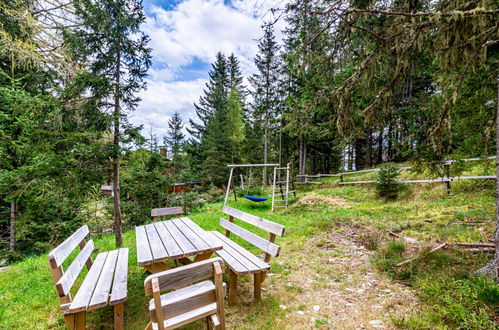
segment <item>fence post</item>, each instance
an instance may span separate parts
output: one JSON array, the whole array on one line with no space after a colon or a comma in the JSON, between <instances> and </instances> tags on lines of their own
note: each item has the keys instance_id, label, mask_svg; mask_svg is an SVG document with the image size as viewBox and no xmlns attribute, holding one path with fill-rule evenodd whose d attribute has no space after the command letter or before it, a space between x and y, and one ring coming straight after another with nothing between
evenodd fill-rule
<instances>
[{"instance_id":1,"label":"fence post","mask_svg":"<svg viewBox=\"0 0 499 330\"><path fill-rule=\"evenodd\" d=\"M444 167L444 173L443 177L447 194L450 194L451 185L450 178L450 163L444 162L443 169Z\"/></svg>"}]
</instances>

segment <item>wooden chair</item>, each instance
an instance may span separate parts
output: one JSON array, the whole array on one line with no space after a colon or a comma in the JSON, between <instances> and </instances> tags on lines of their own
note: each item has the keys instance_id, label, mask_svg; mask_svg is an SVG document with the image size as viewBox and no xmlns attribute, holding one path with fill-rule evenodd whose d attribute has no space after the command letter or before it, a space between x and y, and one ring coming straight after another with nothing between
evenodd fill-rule
<instances>
[{"instance_id":1,"label":"wooden chair","mask_svg":"<svg viewBox=\"0 0 499 330\"><path fill-rule=\"evenodd\" d=\"M267 271L270 269L269 261L272 256L277 257L280 252L280 247L274 243L276 236L284 236L285 227L279 224L256 216L224 205L222 212L229 216L229 220L221 218L220 225L226 229L225 236L217 231L211 231L214 241L222 244L224 249L214 252L226 262L229 268L230 283L229 286L229 296L228 300L229 304L234 303L237 295L237 279L238 275L249 274L253 274L254 278L254 299L261 299L261 283L265 280ZM263 260L229 239L230 232L238 236L264 252ZM268 240L261 237L233 223L235 218L269 232Z\"/></svg>"},{"instance_id":2,"label":"wooden chair","mask_svg":"<svg viewBox=\"0 0 499 330\"><path fill-rule=\"evenodd\" d=\"M123 329L123 304L127 297L127 289L128 249L124 248L98 254L94 262L91 258L91 254L95 248L92 240L86 242L85 238L89 232L88 227L84 225L48 254L49 265L60 301L62 312L68 329L85 329L87 311L110 305L114 305L114 329ZM73 300L71 296L70 290L84 266L89 270ZM68 268L64 272L62 264L78 245L81 250Z\"/></svg>"},{"instance_id":3,"label":"wooden chair","mask_svg":"<svg viewBox=\"0 0 499 330\"><path fill-rule=\"evenodd\" d=\"M146 278L144 284L146 296L153 296L149 303L149 312L151 321L145 329L174 329L202 318L206 318L208 329L225 329L224 295L223 272L224 264L222 258L214 258L150 275ZM214 282L205 279L214 277ZM166 291L171 291L165 294L160 293Z\"/></svg>"},{"instance_id":4,"label":"wooden chair","mask_svg":"<svg viewBox=\"0 0 499 330\"><path fill-rule=\"evenodd\" d=\"M154 222L158 221L156 220L161 220L165 217L167 217L173 215L179 215L184 214L183 208L181 207L170 207L166 208L158 208L151 210L151 216Z\"/></svg>"}]
</instances>

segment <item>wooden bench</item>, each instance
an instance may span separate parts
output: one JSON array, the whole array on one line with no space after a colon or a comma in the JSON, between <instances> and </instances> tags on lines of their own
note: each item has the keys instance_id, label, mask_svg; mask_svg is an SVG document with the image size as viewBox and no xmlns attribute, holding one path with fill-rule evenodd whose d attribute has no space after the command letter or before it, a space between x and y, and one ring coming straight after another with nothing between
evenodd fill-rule
<instances>
[{"instance_id":1,"label":"wooden bench","mask_svg":"<svg viewBox=\"0 0 499 330\"><path fill-rule=\"evenodd\" d=\"M85 238L89 233L88 225L84 225L58 246L49 253L48 258L50 268L59 298L62 312L68 329L85 329L87 311L110 305L114 305L114 329L123 329L123 304L127 297L128 253L128 248L123 248L101 253L92 261L91 254L95 248L92 240L86 242ZM84 266L89 270L79 289L72 299L70 290L77 279ZM62 264L70 256L77 246L81 247L79 253L64 272Z\"/></svg>"},{"instance_id":2,"label":"wooden bench","mask_svg":"<svg viewBox=\"0 0 499 330\"><path fill-rule=\"evenodd\" d=\"M149 303L149 314L151 321L145 329L173 329L206 317L208 328L225 329L224 293L223 272L224 264L222 258L214 258L154 274L147 277L144 282L145 296L153 296ZM161 295L165 290L170 292ZM213 277L214 281L206 280Z\"/></svg>"},{"instance_id":3,"label":"wooden bench","mask_svg":"<svg viewBox=\"0 0 499 330\"><path fill-rule=\"evenodd\" d=\"M151 215L153 222L155 222L159 220L166 220L165 216L166 217L167 217L171 215L180 215L184 214L183 208L181 207L169 207L167 208L160 208L152 209L151 211Z\"/></svg>"},{"instance_id":4,"label":"wooden bench","mask_svg":"<svg viewBox=\"0 0 499 330\"><path fill-rule=\"evenodd\" d=\"M253 215L224 205L222 212L229 216L228 220L221 218L220 225L226 229L225 236L216 231L210 232L215 240L217 240L223 245L223 249L215 252L220 257L225 261L229 268L229 276L230 278L228 303L234 303L237 293L237 276L245 274L253 274L254 278L254 299L261 299L261 284L264 280L267 272L270 268L269 261L272 256L278 256L281 248L274 243L276 236L284 236L285 227L276 223ZM258 248L264 252L263 260L229 239L230 233L233 233ZM234 218L238 219L268 232L269 234L268 239L264 239L257 235L233 223Z\"/></svg>"}]
</instances>

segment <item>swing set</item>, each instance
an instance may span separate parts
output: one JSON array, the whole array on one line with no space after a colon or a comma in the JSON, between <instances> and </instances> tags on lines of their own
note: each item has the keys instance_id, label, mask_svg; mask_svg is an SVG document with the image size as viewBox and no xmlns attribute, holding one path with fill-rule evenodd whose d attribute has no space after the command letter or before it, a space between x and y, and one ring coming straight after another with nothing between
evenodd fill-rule
<instances>
[{"instance_id":1,"label":"swing set","mask_svg":"<svg viewBox=\"0 0 499 330\"><path fill-rule=\"evenodd\" d=\"M232 185L235 200L237 201L236 186L234 176L234 170L238 168L250 168L250 174L247 181L247 187L251 186L251 181L253 180L252 169L256 167L259 168L264 167L273 168L272 201L272 211L276 208L288 208L289 202L289 194L293 193L296 199L296 192L293 181L292 181L290 164L288 163L286 167L281 167L280 164L235 164L227 165L230 171L224 203L225 206L227 203ZM263 202L268 200L268 198L259 196L255 196L252 194L245 194L244 197L253 202ZM241 190L245 190L244 180L241 172L240 177ZM277 201L276 197L276 192L279 188L282 199ZM281 171L285 171L285 180L281 180ZM280 202L285 202L285 205L276 205ZM290 191L290 184L292 189Z\"/></svg>"}]
</instances>

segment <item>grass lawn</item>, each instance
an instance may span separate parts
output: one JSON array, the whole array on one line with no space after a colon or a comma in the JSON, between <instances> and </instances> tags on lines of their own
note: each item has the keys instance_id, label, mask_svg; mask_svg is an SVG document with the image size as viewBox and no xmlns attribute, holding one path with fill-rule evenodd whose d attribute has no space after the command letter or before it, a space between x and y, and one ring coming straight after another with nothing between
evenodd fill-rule
<instances>
[{"instance_id":1,"label":"grass lawn","mask_svg":"<svg viewBox=\"0 0 499 330\"><path fill-rule=\"evenodd\" d=\"M411 185L398 200L384 203L375 196L373 187L368 185L337 186L331 181L322 188L301 187L297 201L286 211L270 212L270 203L252 203L244 199L229 203L232 206L282 224L286 227L287 236L277 239L277 244L282 246L281 255L272 259L270 276L263 284L263 298L261 302L252 302L252 280L248 275L240 278L241 289L237 304L227 307L228 326L232 328L336 328L380 327L391 328L494 328L498 314L499 292L495 283L489 278L472 276L470 272L482 266L491 255L470 254L451 248L428 254L427 250L441 242L486 242L492 237L494 226L494 182L472 180L453 183L452 194L448 197L441 184ZM59 309L56 293L48 267L46 255L25 259L0 273L0 329L27 328L64 328L64 322ZM129 265L128 299L125 305L125 326L129 329L142 329L149 323L146 308L148 299L144 296L143 281L147 275L136 263L135 232L131 230L124 233L124 246L130 248ZM213 203L196 210L189 217L206 230L217 230L222 203ZM102 308L87 314L87 326L91 329L112 327L112 308ZM114 249L114 236L94 237L96 247L103 251ZM399 241L388 235L389 231L419 240L415 245ZM415 255L422 257L402 268L394 264ZM205 323L198 322L186 328L203 328ZM236 239L240 244L257 253L256 249ZM473 226L460 225L467 222L483 222Z\"/></svg>"}]
</instances>

